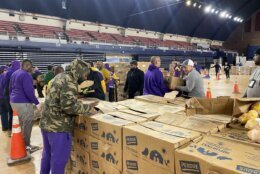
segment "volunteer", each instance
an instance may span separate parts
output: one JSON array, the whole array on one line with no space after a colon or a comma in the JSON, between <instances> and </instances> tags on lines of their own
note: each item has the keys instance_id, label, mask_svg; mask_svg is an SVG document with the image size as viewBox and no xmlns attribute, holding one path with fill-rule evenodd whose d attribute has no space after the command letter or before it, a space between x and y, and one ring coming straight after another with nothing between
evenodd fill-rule
<instances>
[{"instance_id":1,"label":"volunteer","mask_svg":"<svg viewBox=\"0 0 260 174\"><path fill-rule=\"evenodd\" d=\"M134 97L139 95L143 95L144 79L144 72L139 69L138 70L137 64L138 66L137 61L132 61L130 64L130 68L131 68L127 74L127 77L124 89L125 94L127 91L128 95L129 100L130 99L134 98Z\"/></svg>"},{"instance_id":2,"label":"volunteer","mask_svg":"<svg viewBox=\"0 0 260 174\"><path fill-rule=\"evenodd\" d=\"M248 86L244 95L244 97L253 98L251 97L256 97L256 98L260 97L260 48L256 50L254 58L255 65L257 66L255 70L250 77L248 84Z\"/></svg>"},{"instance_id":3,"label":"volunteer","mask_svg":"<svg viewBox=\"0 0 260 174\"><path fill-rule=\"evenodd\" d=\"M87 63L79 59L75 59L69 66L67 71L64 73L58 74L54 79L46 97L40 122L40 126L42 134L43 140L43 151L42 156L40 174L49 174L50 172L54 174L63 174L65 169L66 164L70 156L72 139L71 134L72 129L73 131L74 117L77 115L85 115L93 110L91 106L82 103L77 100L78 92L78 79L86 80L89 72L89 68Z\"/></svg>"},{"instance_id":4,"label":"volunteer","mask_svg":"<svg viewBox=\"0 0 260 174\"><path fill-rule=\"evenodd\" d=\"M23 63L22 64L21 69L18 70L13 73L10 80L10 102L13 110L14 110L18 113L19 117L20 124L26 147L27 150L31 153L37 150L39 150L39 147L30 145L30 141L33 123L34 111L33 105L34 103L40 112L41 108L41 107L38 100L35 95L35 91L33 85L33 81L32 74L31 76L33 66L31 61L27 59L26 59L21 62Z\"/></svg>"},{"instance_id":5,"label":"volunteer","mask_svg":"<svg viewBox=\"0 0 260 174\"><path fill-rule=\"evenodd\" d=\"M184 86L178 86L174 87L173 85L173 89L183 92L183 95L189 97L201 97L199 98L205 97L203 80L201 76L198 72L194 67L194 63L192 60L188 59L181 63L185 74L188 75L183 79L186 81L186 85Z\"/></svg>"},{"instance_id":6,"label":"volunteer","mask_svg":"<svg viewBox=\"0 0 260 174\"><path fill-rule=\"evenodd\" d=\"M148 68L147 72L145 73L144 82L144 92L143 90L144 95L150 94L158 96L164 96L166 87L164 83L163 75L159 68L160 68L161 64L161 60L159 56L152 56L151 59L151 63Z\"/></svg>"}]
</instances>

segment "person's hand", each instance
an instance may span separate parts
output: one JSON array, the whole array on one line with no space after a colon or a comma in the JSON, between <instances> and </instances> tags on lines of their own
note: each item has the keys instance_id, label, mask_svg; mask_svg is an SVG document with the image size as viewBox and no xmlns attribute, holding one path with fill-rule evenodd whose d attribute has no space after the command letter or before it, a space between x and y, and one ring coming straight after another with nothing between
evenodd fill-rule
<instances>
[{"instance_id":1,"label":"person's hand","mask_svg":"<svg viewBox=\"0 0 260 174\"><path fill-rule=\"evenodd\" d=\"M176 88L176 85L172 85L171 88L173 90L177 89Z\"/></svg>"},{"instance_id":2,"label":"person's hand","mask_svg":"<svg viewBox=\"0 0 260 174\"><path fill-rule=\"evenodd\" d=\"M40 102L38 105L36 105L37 110L40 112L42 109Z\"/></svg>"}]
</instances>

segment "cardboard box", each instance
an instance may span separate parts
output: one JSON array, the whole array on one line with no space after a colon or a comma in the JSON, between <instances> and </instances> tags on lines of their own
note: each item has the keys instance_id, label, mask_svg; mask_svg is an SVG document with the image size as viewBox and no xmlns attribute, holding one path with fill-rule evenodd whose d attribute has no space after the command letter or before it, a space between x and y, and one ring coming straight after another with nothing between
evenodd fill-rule
<instances>
[{"instance_id":1,"label":"cardboard box","mask_svg":"<svg viewBox=\"0 0 260 174\"><path fill-rule=\"evenodd\" d=\"M89 172L90 170L90 157L89 153L78 148L75 148L74 152L73 150L71 154L71 159L72 173L80 173L78 172L82 173L84 172L87 173L91 173Z\"/></svg>"},{"instance_id":2,"label":"cardboard box","mask_svg":"<svg viewBox=\"0 0 260 174\"><path fill-rule=\"evenodd\" d=\"M178 77L170 76L168 80L169 82L169 87L168 85L169 89L175 89L172 87L180 86L184 86L184 80Z\"/></svg>"},{"instance_id":3,"label":"cardboard box","mask_svg":"<svg viewBox=\"0 0 260 174\"><path fill-rule=\"evenodd\" d=\"M170 99L158 96L152 95L144 95L142 96L138 96L134 98L137 100L143 101L147 102L151 102L158 103L166 104L170 103L174 101L174 99Z\"/></svg>"},{"instance_id":4,"label":"cardboard box","mask_svg":"<svg viewBox=\"0 0 260 174\"><path fill-rule=\"evenodd\" d=\"M248 130L244 129L245 130L239 129L234 129L226 128L224 129L219 132L215 134L212 134L212 136L214 136L226 139L233 141L236 141L240 143L243 143L248 145L260 147L260 144L253 142L248 138L247 134Z\"/></svg>"},{"instance_id":5,"label":"cardboard box","mask_svg":"<svg viewBox=\"0 0 260 174\"><path fill-rule=\"evenodd\" d=\"M107 114L114 116L115 117L116 117L126 120L131 121L137 123L139 123L147 121L147 120L146 118L134 115L133 115L126 113L118 111L116 112L111 112Z\"/></svg>"},{"instance_id":6,"label":"cardboard box","mask_svg":"<svg viewBox=\"0 0 260 174\"><path fill-rule=\"evenodd\" d=\"M77 116L74 123L74 129L77 130L78 130L86 134L89 134L90 132L90 125L89 116Z\"/></svg>"},{"instance_id":7,"label":"cardboard box","mask_svg":"<svg viewBox=\"0 0 260 174\"><path fill-rule=\"evenodd\" d=\"M124 141L123 148L124 154L126 150L132 153L139 158L143 159L150 163L166 170L170 171L174 173L175 169L174 161L175 161L174 157L174 153L175 149L189 142L193 139L200 137L200 133L176 127L154 122L147 122L140 125L138 124L125 126L123 129L123 133Z\"/></svg>"},{"instance_id":8,"label":"cardboard box","mask_svg":"<svg viewBox=\"0 0 260 174\"><path fill-rule=\"evenodd\" d=\"M124 157L123 166L124 174L173 174L173 172L164 169L153 164L148 162L149 161L144 160L141 158L139 158L129 151L127 150L125 151L124 152Z\"/></svg>"},{"instance_id":9,"label":"cardboard box","mask_svg":"<svg viewBox=\"0 0 260 174\"><path fill-rule=\"evenodd\" d=\"M114 102L115 103L104 101L100 101L96 107L94 107L100 110L100 112L105 113L113 112L119 110L123 109L127 109L127 107L120 105L119 104Z\"/></svg>"},{"instance_id":10,"label":"cardboard box","mask_svg":"<svg viewBox=\"0 0 260 174\"><path fill-rule=\"evenodd\" d=\"M120 174L122 173L118 170L112 167L114 166L110 165L109 165L96 155L95 154L91 154L90 157L91 163L90 161L91 165L91 174Z\"/></svg>"},{"instance_id":11,"label":"cardboard box","mask_svg":"<svg viewBox=\"0 0 260 174\"><path fill-rule=\"evenodd\" d=\"M157 103L151 102L145 102L140 100L132 99L133 100L128 100L120 102L118 103L125 106L132 110L139 112L145 113L148 114L159 114L159 115L166 112L170 112L174 113L180 111L185 110L184 106L183 108L182 106L169 104L169 105ZM165 100L164 98L163 100Z\"/></svg>"},{"instance_id":12,"label":"cardboard box","mask_svg":"<svg viewBox=\"0 0 260 174\"><path fill-rule=\"evenodd\" d=\"M236 98L234 104L233 115L234 117L238 117L242 115L242 114L247 112L251 109L250 108L252 105L253 104L260 101L260 98Z\"/></svg>"},{"instance_id":13,"label":"cardboard box","mask_svg":"<svg viewBox=\"0 0 260 174\"><path fill-rule=\"evenodd\" d=\"M81 150L89 152L90 151L89 136L84 132L82 132L76 129L74 129L73 142L75 148L80 148Z\"/></svg>"},{"instance_id":14,"label":"cardboard box","mask_svg":"<svg viewBox=\"0 0 260 174\"><path fill-rule=\"evenodd\" d=\"M144 72L145 73L146 72L148 68L151 63L149 62L138 62L138 68Z\"/></svg>"},{"instance_id":15,"label":"cardboard box","mask_svg":"<svg viewBox=\"0 0 260 174\"><path fill-rule=\"evenodd\" d=\"M253 174L260 173L260 148L249 146L235 142L223 139L209 136L211 137L205 137L201 142L191 144L183 149L178 149L175 154L176 160L176 173L181 174L192 174L190 173L203 174L211 173L218 174L239 174L237 173Z\"/></svg>"},{"instance_id":16,"label":"cardboard box","mask_svg":"<svg viewBox=\"0 0 260 174\"><path fill-rule=\"evenodd\" d=\"M107 165L110 165L120 171L122 171L122 158L123 160L122 153L122 148L119 148L115 146L108 144L91 136L89 137L90 143L90 151L92 155L95 155L105 163L107 163Z\"/></svg>"},{"instance_id":17,"label":"cardboard box","mask_svg":"<svg viewBox=\"0 0 260 174\"><path fill-rule=\"evenodd\" d=\"M193 98L187 101L186 103L187 115L193 115L197 114L206 115L226 115L231 117L233 113L234 99L232 99L229 97L219 97L210 99L202 98Z\"/></svg>"},{"instance_id":18,"label":"cardboard box","mask_svg":"<svg viewBox=\"0 0 260 174\"><path fill-rule=\"evenodd\" d=\"M206 120L202 118L191 116L186 116L186 113L182 112L178 112L174 114L170 113L166 113L161 116L158 117L155 121L170 125L171 125L187 129L200 132L205 134L209 134L216 133L220 130L226 127L226 124L219 122L215 122L207 120Z\"/></svg>"},{"instance_id":19,"label":"cardboard box","mask_svg":"<svg viewBox=\"0 0 260 174\"><path fill-rule=\"evenodd\" d=\"M135 123L130 121L129 121L114 117L110 115L104 114L100 114L98 115L97 115L90 117L90 121L91 127L90 135L109 144L117 146L118 148L122 148L122 130L123 126Z\"/></svg>"}]
</instances>

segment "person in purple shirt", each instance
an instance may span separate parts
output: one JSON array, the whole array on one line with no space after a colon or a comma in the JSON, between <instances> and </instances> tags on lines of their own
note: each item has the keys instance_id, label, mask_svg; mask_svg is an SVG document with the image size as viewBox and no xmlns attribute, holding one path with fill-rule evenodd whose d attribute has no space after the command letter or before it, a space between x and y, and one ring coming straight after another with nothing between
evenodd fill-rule
<instances>
[{"instance_id":1,"label":"person in purple shirt","mask_svg":"<svg viewBox=\"0 0 260 174\"><path fill-rule=\"evenodd\" d=\"M2 85L4 80L4 76L5 66L0 66L0 113L1 117L2 131L6 131L8 130L8 126L7 122L8 122L6 118L8 117L7 114L8 112L4 104L4 96L3 94L4 90L3 85Z\"/></svg>"},{"instance_id":2,"label":"person in purple shirt","mask_svg":"<svg viewBox=\"0 0 260 174\"><path fill-rule=\"evenodd\" d=\"M160 64L161 66L161 61L159 56L155 56L151 57L151 63L146 73L145 72L144 83L144 92L143 90L144 95L153 94L151 95L162 96L162 98L165 94L165 91L166 87L164 83L163 76L162 72L159 70Z\"/></svg>"},{"instance_id":3,"label":"person in purple shirt","mask_svg":"<svg viewBox=\"0 0 260 174\"><path fill-rule=\"evenodd\" d=\"M2 97L0 103L0 107L3 114L2 115L2 128L8 130L9 132L9 136L11 136L12 124L12 117L13 113L12 108L10 104L9 87L10 79L12 74L19 69L20 69L20 61L15 60L13 61L12 61L10 66L7 70L3 75L3 77L0 81L0 88L1 94L0 94Z\"/></svg>"},{"instance_id":4,"label":"person in purple shirt","mask_svg":"<svg viewBox=\"0 0 260 174\"><path fill-rule=\"evenodd\" d=\"M32 131L34 112L33 105L34 103L40 112L41 108L41 107L37 98L36 98L34 89L33 84L33 79L31 74L32 70L32 63L30 60L26 59L22 61L22 65L21 69L18 70L13 73L11 77L10 84L10 102L13 110L14 110L18 113L19 117L20 124L26 147L27 150L31 153L39 149L39 147L35 146L31 146L30 142L31 132Z\"/></svg>"}]
</instances>

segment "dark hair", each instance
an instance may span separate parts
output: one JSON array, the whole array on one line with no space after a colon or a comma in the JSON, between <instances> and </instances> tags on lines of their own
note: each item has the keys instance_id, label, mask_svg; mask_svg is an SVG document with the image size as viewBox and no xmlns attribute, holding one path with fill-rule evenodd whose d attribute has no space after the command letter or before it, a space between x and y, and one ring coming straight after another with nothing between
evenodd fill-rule
<instances>
[{"instance_id":1,"label":"dark hair","mask_svg":"<svg viewBox=\"0 0 260 174\"><path fill-rule=\"evenodd\" d=\"M134 60L129 63L132 65L136 65L137 67L137 61Z\"/></svg>"},{"instance_id":2,"label":"dark hair","mask_svg":"<svg viewBox=\"0 0 260 174\"><path fill-rule=\"evenodd\" d=\"M28 59L24 59L22 62L22 67L25 63L29 62L28 63L32 64L32 61Z\"/></svg>"},{"instance_id":3,"label":"dark hair","mask_svg":"<svg viewBox=\"0 0 260 174\"><path fill-rule=\"evenodd\" d=\"M47 67L48 71L51 71L53 69L53 65L48 65Z\"/></svg>"},{"instance_id":4,"label":"dark hair","mask_svg":"<svg viewBox=\"0 0 260 174\"><path fill-rule=\"evenodd\" d=\"M91 61L86 62L89 63L91 67L94 67L94 63Z\"/></svg>"}]
</instances>

